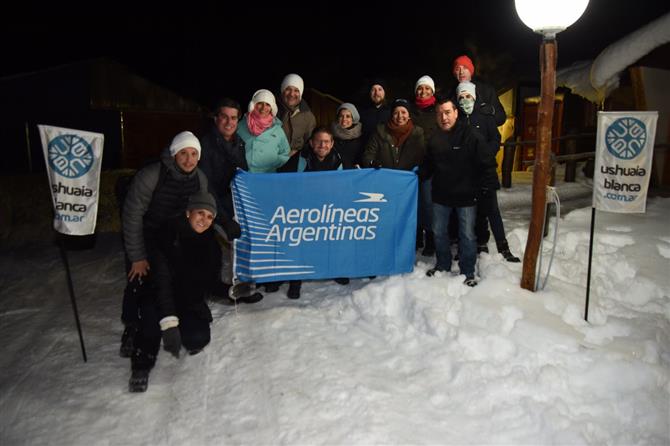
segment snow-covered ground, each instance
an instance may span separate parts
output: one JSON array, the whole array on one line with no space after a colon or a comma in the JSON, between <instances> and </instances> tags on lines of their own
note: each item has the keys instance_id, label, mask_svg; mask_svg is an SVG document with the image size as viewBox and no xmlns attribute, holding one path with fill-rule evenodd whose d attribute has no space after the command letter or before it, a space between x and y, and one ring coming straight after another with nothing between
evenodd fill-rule
<instances>
[{"instance_id":1,"label":"snow-covered ground","mask_svg":"<svg viewBox=\"0 0 670 446\"><path fill-rule=\"evenodd\" d=\"M579 208L562 217L551 275L545 289L534 294L519 288L521 265L504 262L491 242L492 255L484 254L479 259L480 284L475 289L464 286L462 276L425 277L431 259L419 257L413 274L354 280L345 287L330 281L305 282L301 300L288 301L285 286L259 303L232 308L213 304L212 343L200 354L176 359L162 351L145 394L128 394L129 360L118 357L120 303L123 286L123 256L118 234L100 235L95 250L69 253L89 360L82 362L61 260L55 247L45 244L0 255L0 444L108 445L337 444L567 444L670 445L670 199L650 198L646 214L597 214L589 324L583 320L591 208ZM507 209L504 214L511 249L520 256L526 243L528 211ZM552 241L545 242L545 267ZM501 201L513 199L510 193L501 193Z\"/></svg>"}]
</instances>

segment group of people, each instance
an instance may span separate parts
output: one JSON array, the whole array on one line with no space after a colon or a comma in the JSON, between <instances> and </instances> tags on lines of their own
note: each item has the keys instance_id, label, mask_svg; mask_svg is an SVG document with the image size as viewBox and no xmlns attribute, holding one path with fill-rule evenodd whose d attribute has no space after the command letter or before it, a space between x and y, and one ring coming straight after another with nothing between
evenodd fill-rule
<instances>
[{"instance_id":1,"label":"group of people","mask_svg":"<svg viewBox=\"0 0 670 446\"><path fill-rule=\"evenodd\" d=\"M264 296L248 284L232 285L231 243L241 232L234 216L230 184L238 168L253 173L322 171L358 168L385 168L417 171L420 183L418 204L417 249L423 247L422 255L436 257L435 266L426 272L428 276L452 270L451 245L457 243L459 268L467 286L475 286L477 253L488 252L489 224L499 252L510 262L520 261L509 250L496 197L498 182L495 157L501 141L497 127L507 118L493 88L473 79L474 65L466 55L454 60L453 73L459 83L453 95L438 97L433 79L426 75L416 82L413 101L400 98L388 103L385 83L374 80L369 91L370 104L360 112L352 102L339 105L336 122L320 127L303 96L305 83L298 74L288 74L282 81L277 101L271 90L261 89L254 92L244 114L237 101L225 97L215 107L212 126L199 138L189 131L178 133L159 159L136 172L123 196L122 218L128 282L124 293L122 319L125 327L120 354L131 359L130 392L144 392L162 340L164 349L178 357L183 347L189 354L196 354L209 344L211 315L206 299L213 298L224 304L257 303ZM301 281L289 281L287 297L300 298ZM265 292L276 292L282 283L265 283ZM348 284L348 278L334 278L339 284Z\"/></svg>"}]
</instances>

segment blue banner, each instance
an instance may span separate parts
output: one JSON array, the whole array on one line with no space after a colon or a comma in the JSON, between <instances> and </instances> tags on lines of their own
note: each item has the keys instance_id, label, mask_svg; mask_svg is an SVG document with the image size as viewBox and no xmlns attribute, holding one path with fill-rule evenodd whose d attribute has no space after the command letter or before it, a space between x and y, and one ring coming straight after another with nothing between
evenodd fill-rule
<instances>
[{"instance_id":1,"label":"blue banner","mask_svg":"<svg viewBox=\"0 0 670 446\"><path fill-rule=\"evenodd\" d=\"M242 230L242 236L235 241L235 274L239 280L259 283L286 280L366 277L411 272L414 266L417 208L417 177L413 172L383 169L357 169L321 172L252 174L239 170L233 182L233 198L236 216Z\"/></svg>"}]
</instances>

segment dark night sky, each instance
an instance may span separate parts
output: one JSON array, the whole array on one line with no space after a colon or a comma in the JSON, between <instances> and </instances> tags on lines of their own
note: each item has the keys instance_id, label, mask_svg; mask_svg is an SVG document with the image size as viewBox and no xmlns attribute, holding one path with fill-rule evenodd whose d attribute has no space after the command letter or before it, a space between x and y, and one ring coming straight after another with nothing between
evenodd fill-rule
<instances>
[{"instance_id":1,"label":"dark night sky","mask_svg":"<svg viewBox=\"0 0 670 446\"><path fill-rule=\"evenodd\" d=\"M472 54L472 43L477 47L476 64L481 58L485 76L496 85L496 73L485 67L500 67L507 77L536 72L540 38L522 24L515 12L513 0L469 0L459 6L452 2L442 2L438 5L404 3L402 7L364 6L355 2L321 2L319 6L290 9L287 2L285 7L245 9L223 2L198 7L196 2L181 2L177 10L161 6L149 11L145 6L115 4L114 8L92 4L84 10L62 9L46 6L5 17L5 25L0 32L0 48L4 58L0 76L39 69L68 62L101 56L109 56L127 65L149 79L208 106L222 95L230 95L245 104L255 89L262 88L277 90L283 76L291 71L303 75L307 87L312 86L346 100L355 99L369 79L378 76L405 80L408 90L395 92L397 97L410 95L415 79L429 73L440 86L451 82L451 60L463 51ZM582 59L593 58L608 44L670 10L667 0L591 0L584 16L569 29L558 35L558 67Z\"/></svg>"}]
</instances>

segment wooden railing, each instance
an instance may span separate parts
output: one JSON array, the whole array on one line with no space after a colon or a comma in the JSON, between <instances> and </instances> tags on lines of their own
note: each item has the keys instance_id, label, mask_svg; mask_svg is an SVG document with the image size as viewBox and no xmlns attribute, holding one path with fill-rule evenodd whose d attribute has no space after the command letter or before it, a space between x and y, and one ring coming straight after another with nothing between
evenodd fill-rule
<instances>
[{"instance_id":1,"label":"wooden railing","mask_svg":"<svg viewBox=\"0 0 670 446\"><path fill-rule=\"evenodd\" d=\"M552 139L552 142L557 141L568 141L565 145L566 154L562 155L557 155L551 154L552 168L552 179L555 175L555 166L559 163L566 163L564 182L574 182L576 177L576 172L577 162L590 159L595 159L595 151L576 153L576 144L573 143L578 139L595 138L595 133L578 134L566 135ZM512 174L517 149L525 145L534 145L538 142L536 140L516 141L511 137L500 146L503 148L503 157L501 169L502 183L502 187L509 188L512 186ZM664 143L654 144L654 148L669 148L670 144ZM522 165L527 166L533 164L534 160L521 161Z\"/></svg>"}]
</instances>

